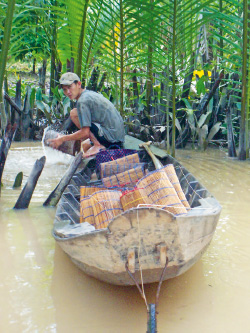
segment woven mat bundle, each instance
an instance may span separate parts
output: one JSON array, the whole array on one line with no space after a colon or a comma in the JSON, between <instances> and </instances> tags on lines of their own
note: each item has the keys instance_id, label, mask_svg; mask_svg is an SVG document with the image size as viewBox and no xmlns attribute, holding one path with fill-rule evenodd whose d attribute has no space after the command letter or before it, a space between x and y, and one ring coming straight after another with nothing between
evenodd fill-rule
<instances>
[{"instance_id":1,"label":"woven mat bundle","mask_svg":"<svg viewBox=\"0 0 250 333\"><path fill-rule=\"evenodd\" d=\"M80 201L84 198L85 198L95 193L96 192L107 189L103 186L80 186L80 199L81 197Z\"/></svg>"},{"instance_id":2,"label":"woven mat bundle","mask_svg":"<svg viewBox=\"0 0 250 333\"><path fill-rule=\"evenodd\" d=\"M164 167L163 168L163 169L166 173L170 181L174 187L178 196L182 203L186 208L188 210L190 210L191 209L189 204L183 191L179 182L179 180L175 171L173 164L169 164Z\"/></svg>"},{"instance_id":3,"label":"woven mat bundle","mask_svg":"<svg viewBox=\"0 0 250 333\"><path fill-rule=\"evenodd\" d=\"M148 198L147 196L143 197L141 192L140 189L136 188L134 189L129 191L125 191L122 195L120 199L122 207L124 211L128 210L128 209L137 207L139 205L145 204L148 202Z\"/></svg>"},{"instance_id":4,"label":"woven mat bundle","mask_svg":"<svg viewBox=\"0 0 250 333\"><path fill-rule=\"evenodd\" d=\"M171 164L165 166L161 169L156 170L145 175L145 164L139 163L139 158L138 154L133 154L119 159L101 164L102 175L110 175L101 179L104 186L81 186L80 191L81 196L80 201L80 222L88 222L93 225L98 229L107 227L110 221L116 216L126 210L137 207L140 205L156 206L170 212L175 215L181 215L187 213L187 210L191 209L180 184L173 165ZM116 172L123 170L123 172Z\"/></svg>"},{"instance_id":5,"label":"woven mat bundle","mask_svg":"<svg viewBox=\"0 0 250 333\"><path fill-rule=\"evenodd\" d=\"M102 182L105 187L109 187L120 186L118 187L125 186L134 186L138 180L138 179L142 178L145 174L145 165L143 164L138 165L140 166L136 166L128 170L102 179Z\"/></svg>"},{"instance_id":6,"label":"woven mat bundle","mask_svg":"<svg viewBox=\"0 0 250 333\"><path fill-rule=\"evenodd\" d=\"M86 222L90 223L90 224L95 226L95 222L93 209L92 205L91 198L90 196L86 196L88 197L81 198L80 203L80 223Z\"/></svg>"},{"instance_id":7,"label":"woven mat bundle","mask_svg":"<svg viewBox=\"0 0 250 333\"><path fill-rule=\"evenodd\" d=\"M159 205L163 209L169 211L175 215L179 215L187 213L187 211L178 196L175 189L171 183L164 169L160 169L149 173L137 182L137 188L139 188L142 195L142 197L148 197L147 203L154 205Z\"/></svg>"},{"instance_id":8,"label":"woven mat bundle","mask_svg":"<svg viewBox=\"0 0 250 333\"><path fill-rule=\"evenodd\" d=\"M87 222L93 225L97 228L100 223L99 219L96 224L95 217L93 207L98 199L111 202L111 206L113 204L112 201L117 199L117 193L119 193L119 202L120 200L120 195L122 194L122 190L127 192L128 188L120 188L118 189L117 187L111 188L104 187L98 186L81 186L80 189L80 223L85 222ZM104 210L106 206L107 207L110 208L110 206L105 204L103 204ZM100 193L95 196L93 195L97 193ZM115 192L112 196L111 192Z\"/></svg>"},{"instance_id":9,"label":"woven mat bundle","mask_svg":"<svg viewBox=\"0 0 250 333\"><path fill-rule=\"evenodd\" d=\"M90 196L94 215L96 229L105 228L107 227L109 223L114 217L123 212L123 211L120 200L122 193L121 191L114 191L104 190L106 191L101 191L94 193L91 197Z\"/></svg>"},{"instance_id":10,"label":"woven mat bundle","mask_svg":"<svg viewBox=\"0 0 250 333\"><path fill-rule=\"evenodd\" d=\"M137 152L134 154L128 155L118 159L103 163L100 164L100 170L101 178L105 178L111 176L115 174L121 173L125 171L135 167L135 166L140 164L139 156Z\"/></svg>"}]
</instances>

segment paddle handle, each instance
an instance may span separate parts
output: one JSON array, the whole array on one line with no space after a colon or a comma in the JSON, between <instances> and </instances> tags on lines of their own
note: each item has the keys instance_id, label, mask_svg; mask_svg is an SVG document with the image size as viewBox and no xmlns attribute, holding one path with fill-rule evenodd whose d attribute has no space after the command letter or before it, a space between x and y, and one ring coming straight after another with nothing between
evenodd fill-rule
<instances>
[{"instance_id":1,"label":"paddle handle","mask_svg":"<svg viewBox=\"0 0 250 333\"><path fill-rule=\"evenodd\" d=\"M160 169L164 166L163 165L160 161L153 153L150 148L148 143L144 143L139 146L143 148L147 151L147 152L151 158L153 162L156 169Z\"/></svg>"}]
</instances>

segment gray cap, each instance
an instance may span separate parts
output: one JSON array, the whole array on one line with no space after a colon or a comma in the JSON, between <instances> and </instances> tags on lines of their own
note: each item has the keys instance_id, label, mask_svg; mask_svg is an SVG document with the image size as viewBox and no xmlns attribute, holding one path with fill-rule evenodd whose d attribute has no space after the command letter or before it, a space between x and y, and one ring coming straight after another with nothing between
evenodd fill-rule
<instances>
[{"instance_id":1,"label":"gray cap","mask_svg":"<svg viewBox=\"0 0 250 333\"><path fill-rule=\"evenodd\" d=\"M61 77L60 80L60 84L63 85L70 85L75 81L80 81L80 79L77 74L70 72L66 72L68 73L64 73Z\"/></svg>"}]
</instances>

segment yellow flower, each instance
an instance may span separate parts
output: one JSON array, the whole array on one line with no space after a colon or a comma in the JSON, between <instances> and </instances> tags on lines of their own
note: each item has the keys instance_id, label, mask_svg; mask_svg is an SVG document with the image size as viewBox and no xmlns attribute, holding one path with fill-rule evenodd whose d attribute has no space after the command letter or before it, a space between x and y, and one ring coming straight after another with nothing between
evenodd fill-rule
<instances>
[{"instance_id":1,"label":"yellow flower","mask_svg":"<svg viewBox=\"0 0 250 333\"><path fill-rule=\"evenodd\" d=\"M200 79L204 74L204 70L195 70L193 73L193 79L195 79L196 75L198 75ZM211 78L211 71L208 71L208 77Z\"/></svg>"}]
</instances>

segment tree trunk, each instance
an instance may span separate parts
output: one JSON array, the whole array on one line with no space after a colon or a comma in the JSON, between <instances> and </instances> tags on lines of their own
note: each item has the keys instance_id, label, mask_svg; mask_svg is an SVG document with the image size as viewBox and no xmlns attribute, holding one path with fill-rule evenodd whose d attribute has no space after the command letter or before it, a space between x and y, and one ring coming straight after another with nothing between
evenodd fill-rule
<instances>
[{"instance_id":1,"label":"tree trunk","mask_svg":"<svg viewBox=\"0 0 250 333\"><path fill-rule=\"evenodd\" d=\"M133 87L134 104L134 107L136 111L137 114L138 112L139 99L138 86L138 85L136 73L136 69L133 70L133 71L135 75L132 77Z\"/></svg>"},{"instance_id":2,"label":"tree trunk","mask_svg":"<svg viewBox=\"0 0 250 333\"><path fill-rule=\"evenodd\" d=\"M89 90L96 91L97 91L97 85L99 77L100 72L97 66L97 68L94 67L92 71L90 79L86 88Z\"/></svg>"},{"instance_id":3,"label":"tree trunk","mask_svg":"<svg viewBox=\"0 0 250 333\"><path fill-rule=\"evenodd\" d=\"M67 72L74 72L74 66L75 68L74 62L74 58L70 57L72 58L69 60L67 58Z\"/></svg>"},{"instance_id":4,"label":"tree trunk","mask_svg":"<svg viewBox=\"0 0 250 333\"><path fill-rule=\"evenodd\" d=\"M232 117L232 111L231 113L232 106L231 97L230 95L226 111L227 132L228 146L228 156L231 157L237 157L235 146L235 144L233 132Z\"/></svg>"},{"instance_id":5,"label":"tree trunk","mask_svg":"<svg viewBox=\"0 0 250 333\"><path fill-rule=\"evenodd\" d=\"M2 90L4 79L6 65L7 59L10 40L12 27L13 16L15 8L15 0L8 0L7 4L7 9L6 16L4 24L4 31L3 38L1 41L0 65L0 105L3 101L3 97ZM5 125L7 123L3 106L1 106L1 126Z\"/></svg>"},{"instance_id":6,"label":"tree trunk","mask_svg":"<svg viewBox=\"0 0 250 333\"><path fill-rule=\"evenodd\" d=\"M247 58L249 44L248 35L248 26L247 22L248 18L248 0L243 0L243 39L242 62L242 85L241 108L240 128L239 141L239 160L246 160L248 155L248 151L249 147L247 138L249 137L248 128L248 124L246 120L247 118L246 114L247 112L246 108L247 104L247 77L248 63L247 65L248 56Z\"/></svg>"},{"instance_id":7,"label":"tree trunk","mask_svg":"<svg viewBox=\"0 0 250 333\"><path fill-rule=\"evenodd\" d=\"M22 120L19 113L16 110L14 106L12 106L12 111L14 108L15 112L13 116L14 120L14 123L17 123L17 130L14 139L14 141L21 141L22 134L21 132L22 124ZM21 111L22 104L21 99L21 79L19 79L16 84L16 88L15 103Z\"/></svg>"},{"instance_id":8,"label":"tree trunk","mask_svg":"<svg viewBox=\"0 0 250 333\"><path fill-rule=\"evenodd\" d=\"M33 62L32 73L35 74L36 74L36 58L33 58Z\"/></svg>"},{"instance_id":9,"label":"tree trunk","mask_svg":"<svg viewBox=\"0 0 250 333\"><path fill-rule=\"evenodd\" d=\"M24 101L24 106L22 112L22 129L21 129L23 133L22 133L25 139L28 139L29 137L29 131L31 123L31 114L30 116L31 107L30 103L31 87L29 86L27 86L26 91L26 93Z\"/></svg>"},{"instance_id":10,"label":"tree trunk","mask_svg":"<svg viewBox=\"0 0 250 333\"><path fill-rule=\"evenodd\" d=\"M43 61L43 64L41 68L39 68L39 85L42 90L42 93L45 94L45 89L46 75L46 71L47 61L45 58Z\"/></svg>"}]
</instances>

